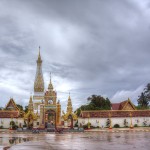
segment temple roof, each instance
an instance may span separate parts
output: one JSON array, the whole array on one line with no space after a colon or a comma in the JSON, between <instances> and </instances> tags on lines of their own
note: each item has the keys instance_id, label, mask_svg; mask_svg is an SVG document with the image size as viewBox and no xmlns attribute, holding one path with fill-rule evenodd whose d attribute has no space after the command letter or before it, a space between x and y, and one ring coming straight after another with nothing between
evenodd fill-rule
<instances>
[{"instance_id":1,"label":"temple roof","mask_svg":"<svg viewBox=\"0 0 150 150\"><path fill-rule=\"evenodd\" d=\"M120 104L121 103L113 103L111 104L112 110L119 110Z\"/></svg>"},{"instance_id":2,"label":"temple roof","mask_svg":"<svg viewBox=\"0 0 150 150\"><path fill-rule=\"evenodd\" d=\"M85 118L109 118L110 113L111 115L111 117L116 117L114 118L121 117L130 117L130 114L132 114L132 117L150 117L150 110L130 110L132 111L126 110L93 110L89 111L81 111L80 117Z\"/></svg>"},{"instance_id":3,"label":"temple roof","mask_svg":"<svg viewBox=\"0 0 150 150\"><path fill-rule=\"evenodd\" d=\"M31 115L35 121L38 117L37 114L34 114L33 111L29 111L25 114L24 119L29 119L27 118Z\"/></svg>"},{"instance_id":4,"label":"temple roof","mask_svg":"<svg viewBox=\"0 0 150 150\"><path fill-rule=\"evenodd\" d=\"M112 110L136 110L135 106L134 105L131 101L130 99L123 101L119 103L113 103L111 104Z\"/></svg>"},{"instance_id":5,"label":"temple roof","mask_svg":"<svg viewBox=\"0 0 150 150\"><path fill-rule=\"evenodd\" d=\"M18 118L19 116L19 111L11 111L5 110L1 110L0 113L0 118Z\"/></svg>"},{"instance_id":6,"label":"temple roof","mask_svg":"<svg viewBox=\"0 0 150 150\"><path fill-rule=\"evenodd\" d=\"M14 100L12 99L14 98L10 98L10 99L5 108L7 110L19 110L19 109L16 104Z\"/></svg>"}]
</instances>

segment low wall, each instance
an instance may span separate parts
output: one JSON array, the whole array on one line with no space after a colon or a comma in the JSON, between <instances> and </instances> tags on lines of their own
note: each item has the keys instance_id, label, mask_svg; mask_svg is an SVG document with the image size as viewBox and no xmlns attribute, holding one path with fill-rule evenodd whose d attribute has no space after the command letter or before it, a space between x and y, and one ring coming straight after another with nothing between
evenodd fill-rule
<instances>
[{"instance_id":1,"label":"low wall","mask_svg":"<svg viewBox=\"0 0 150 150\"><path fill-rule=\"evenodd\" d=\"M16 122L14 123L19 126L20 123L23 127L24 123L24 119L22 118L16 118L18 119L14 118L13 119L9 118L3 118L1 119L0 120L0 126L3 126L3 128L10 128L10 122L12 121Z\"/></svg>"},{"instance_id":2,"label":"low wall","mask_svg":"<svg viewBox=\"0 0 150 150\"><path fill-rule=\"evenodd\" d=\"M106 127L106 123L108 118L80 118L82 117L78 118L78 125L81 126L79 125L84 125L88 123L88 120L91 124L91 126L98 127L96 126L102 127ZM128 125L129 127L131 124L131 118L129 117L119 117L121 118L116 117L112 117L111 119L112 127L116 124L118 124L121 126L119 127L124 127L124 122L125 118L127 123L128 122L127 126ZM144 124L143 124L145 121L148 127L150 124L150 117L132 117L132 125L134 126L136 124L139 126L144 126Z\"/></svg>"}]
</instances>

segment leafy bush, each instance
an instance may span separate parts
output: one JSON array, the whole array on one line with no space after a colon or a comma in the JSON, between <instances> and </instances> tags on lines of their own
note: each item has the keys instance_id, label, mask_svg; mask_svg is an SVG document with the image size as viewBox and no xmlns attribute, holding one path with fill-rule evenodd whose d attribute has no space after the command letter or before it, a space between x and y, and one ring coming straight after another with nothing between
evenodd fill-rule
<instances>
[{"instance_id":1,"label":"leafy bush","mask_svg":"<svg viewBox=\"0 0 150 150\"><path fill-rule=\"evenodd\" d=\"M84 127L82 128L87 129L88 127L88 125L86 124L82 126Z\"/></svg>"},{"instance_id":2,"label":"leafy bush","mask_svg":"<svg viewBox=\"0 0 150 150\"><path fill-rule=\"evenodd\" d=\"M115 124L114 127L115 128L120 128L120 125L119 124Z\"/></svg>"},{"instance_id":3,"label":"leafy bush","mask_svg":"<svg viewBox=\"0 0 150 150\"><path fill-rule=\"evenodd\" d=\"M78 121L77 121L74 126L74 127L78 127Z\"/></svg>"},{"instance_id":4,"label":"leafy bush","mask_svg":"<svg viewBox=\"0 0 150 150\"><path fill-rule=\"evenodd\" d=\"M109 117L106 121L106 127L109 127L110 125L110 121Z\"/></svg>"},{"instance_id":5,"label":"leafy bush","mask_svg":"<svg viewBox=\"0 0 150 150\"><path fill-rule=\"evenodd\" d=\"M147 121L144 121L143 124L145 126L147 126Z\"/></svg>"},{"instance_id":6,"label":"leafy bush","mask_svg":"<svg viewBox=\"0 0 150 150\"><path fill-rule=\"evenodd\" d=\"M138 125L136 124L134 124L134 127L138 127Z\"/></svg>"},{"instance_id":7,"label":"leafy bush","mask_svg":"<svg viewBox=\"0 0 150 150\"><path fill-rule=\"evenodd\" d=\"M25 125L24 123L23 127L27 127L26 123Z\"/></svg>"},{"instance_id":8,"label":"leafy bush","mask_svg":"<svg viewBox=\"0 0 150 150\"><path fill-rule=\"evenodd\" d=\"M1 124L0 129L3 129L3 126Z\"/></svg>"},{"instance_id":9,"label":"leafy bush","mask_svg":"<svg viewBox=\"0 0 150 150\"><path fill-rule=\"evenodd\" d=\"M84 129L88 129L89 126L90 128L94 126L91 126L91 123L90 122L84 125L83 126Z\"/></svg>"},{"instance_id":10,"label":"leafy bush","mask_svg":"<svg viewBox=\"0 0 150 150\"><path fill-rule=\"evenodd\" d=\"M128 123L126 119L124 119L124 127L128 127Z\"/></svg>"},{"instance_id":11,"label":"leafy bush","mask_svg":"<svg viewBox=\"0 0 150 150\"><path fill-rule=\"evenodd\" d=\"M18 127L15 123L14 121L10 121L10 127L14 130L16 130Z\"/></svg>"}]
</instances>

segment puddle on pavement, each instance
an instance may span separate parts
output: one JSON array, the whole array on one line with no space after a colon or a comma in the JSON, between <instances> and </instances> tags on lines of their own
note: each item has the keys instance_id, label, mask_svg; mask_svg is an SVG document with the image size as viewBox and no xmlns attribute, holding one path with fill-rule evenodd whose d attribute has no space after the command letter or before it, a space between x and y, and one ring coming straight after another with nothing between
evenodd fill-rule
<instances>
[{"instance_id":1,"label":"puddle on pavement","mask_svg":"<svg viewBox=\"0 0 150 150\"><path fill-rule=\"evenodd\" d=\"M32 141L33 139L33 137L0 137L0 145L6 146L10 146L25 142Z\"/></svg>"}]
</instances>

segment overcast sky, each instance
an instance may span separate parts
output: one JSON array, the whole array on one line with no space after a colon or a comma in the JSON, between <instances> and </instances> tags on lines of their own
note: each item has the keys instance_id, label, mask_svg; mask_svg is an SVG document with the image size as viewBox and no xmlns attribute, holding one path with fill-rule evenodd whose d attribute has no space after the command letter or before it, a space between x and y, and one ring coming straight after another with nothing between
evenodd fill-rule
<instances>
[{"instance_id":1,"label":"overcast sky","mask_svg":"<svg viewBox=\"0 0 150 150\"><path fill-rule=\"evenodd\" d=\"M113 102L119 102L127 99L128 97L136 104L138 96L142 91L144 87L150 80L150 4L149 0L0 0L0 106L5 106L10 98L13 97L17 103L24 105L28 104L31 91L33 95L33 88L36 70L36 62L38 54L38 47L41 46L41 55L43 62L43 72L45 84L45 90L48 86L49 80L49 73L52 72L52 82L62 106L62 110L66 110L68 95L70 91L74 109L87 102L87 97L93 94L101 95L109 98Z\"/></svg>"}]
</instances>

